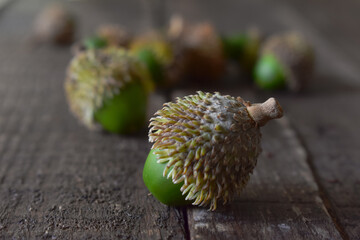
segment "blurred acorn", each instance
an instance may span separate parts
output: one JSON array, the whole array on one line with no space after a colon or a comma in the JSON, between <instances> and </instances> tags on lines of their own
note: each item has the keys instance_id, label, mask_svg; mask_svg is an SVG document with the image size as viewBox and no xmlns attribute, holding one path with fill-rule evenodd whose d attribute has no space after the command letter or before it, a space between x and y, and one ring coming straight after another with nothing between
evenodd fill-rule
<instances>
[{"instance_id":1,"label":"blurred acorn","mask_svg":"<svg viewBox=\"0 0 360 240\"><path fill-rule=\"evenodd\" d=\"M107 24L108 25L103 25L98 28L96 34L92 36L84 38L81 42L75 43L71 50L74 55L86 50L91 49L99 49L107 47L128 47L131 40L130 34L123 28L119 26Z\"/></svg>"},{"instance_id":2,"label":"blurred acorn","mask_svg":"<svg viewBox=\"0 0 360 240\"><path fill-rule=\"evenodd\" d=\"M86 126L91 129L96 129L100 124L106 131L117 133L131 133L140 129L144 126L148 96L153 87L149 74L144 64L123 49L112 47L98 50L88 50L74 56L69 65L65 82L65 86L66 94L70 108L74 115Z\"/></svg>"},{"instance_id":3,"label":"blurred acorn","mask_svg":"<svg viewBox=\"0 0 360 240\"><path fill-rule=\"evenodd\" d=\"M205 83L216 82L224 72L225 68L225 61L221 38L216 32L213 26L209 23L185 24L183 19L178 16L173 16L170 21L169 27L167 31L167 36L173 47L175 53L182 62L184 70L185 79L199 83Z\"/></svg>"},{"instance_id":4,"label":"blurred acorn","mask_svg":"<svg viewBox=\"0 0 360 240\"><path fill-rule=\"evenodd\" d=\"M142 35L134 39L129 48L130 52L138 57L147 66L152 77L157 86L162 87L169 87L175 85L179 81L182 71L178 61L176 61L171 45L167 42L165 38L158 33L153 32L146 34Z\"/></svg>"},{"instance_id":5,"label":"blurred acorn","mask_svg":"<svg viewBox=\"0 0 360 240\"><path fill-rule=\"evenodd\" d=\"M109 46L128 47L132 39L132 37L128 31L124 28L120 26L111 24L107 24L99 27L96 32L96 35L104 39L105 39Z\"/></svg>"},{"instance_id":6,"label":"blurred acorn","mask_svg":"<svg viewBox=\"0 0 360 240\"><path fill-rule=\"evenodd\" d=\"M260 127L264 126L271 119L280 118L283 114L283 110L277 101L272 97L262 104L252 104L242 99L216 93L212 94L198 91L196 95L191 95L176 99L176 103L165 103L163 109L156 112L155 116L150 119L149 141L154 143L146 161L143 172L143 179L151 194L164 204L179 206L189 204L203 206L210 205L210 210L215 210L220 200L224 203L228 202L245 187L257 162L257 158L261 151L260 141L261 137Z\"/></svg>"},{"instance_id":7,"label":"blurred acorn","mask_svg":"<svg viewBox=\"0 0 360 240\"><path fill-rule=\"evenodd\" d=\"M261 89L272 90L286 88L295 92L304 89L312 77L314 66L314 54L313 49L309 42L299 33L295 32L288 32L280 34L274 35L265 42L262 49L261 55L255 66L254 73L255 82Z\"/></svg>"},{"instance_id":8,"label":"blurred acorn","mask_svg":"<svg viewBox=\"0 0 360 240\"><path fill-rule=\"evenodd\" d=\"M48 6L41 11L35 19L33 28L35 41L40 42L47 42L61 45L62 44L68 44L72 42L74 38L75 30L75 21L73 15L66 9L62 5L57 3Z\"/></svg>"},{"instance_id":9,"label":"blurred acorn","mask_svg":"<svg viewBox=\"0 0 360 240\"><path fill-rule=\"evenodd\" d=\"M261 39L261 35L258 29L252 28L247 31L243 33L234 34L222 37L222 42L224 50L225 56L229 59L238 62L240 66L243 70L247 72L251 72L255 63L257 59L260 47Z\"/></svg>"}]
</instances>

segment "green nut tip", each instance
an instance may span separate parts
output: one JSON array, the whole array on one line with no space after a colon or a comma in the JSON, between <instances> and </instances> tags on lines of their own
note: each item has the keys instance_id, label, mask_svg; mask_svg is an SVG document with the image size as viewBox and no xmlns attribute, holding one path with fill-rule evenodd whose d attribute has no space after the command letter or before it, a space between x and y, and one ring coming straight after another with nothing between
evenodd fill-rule
<instances>
[{"instance_id":1,"label":"green nut tip","mask_svg":"<svg viewBox=\"0 0 360 240\"><path fill-rule=\"evenodd\" d=\"M108 46L107 40L99 36L94 36L92 37L86 38L83 43L86 49L100 49Z\"/></svg>"},{"instance_id":2,"label":"green nut tip","mask_svg":"<svg viewBox=\"0 0 360 240\"><path fill-rule=\"evenodd\" d=\"M254 73L255 82L257 85L259 87L266 90L272 90L281 89L285 87L286 83L286 78L285 73L283 67L279 61L272 55L271 54L267 54L267 55L262 56L257 62L255 66Z\"/></svg>"},{"instance_id":3,"label":"green nut tip","mask_svg":"<svg viewBox=\"0 0 360 240\"><path fill-rule=\"evenodd\" d=\"M155 54L151 49L147 48L143 48L136 53L140 61L141 61L146 65L153 80L156 85L160 85L163 83L164 79L164 71L163 67L159 61L158 60Z\"/></svg>"},{"instance_id":4,"label":"green nut tip","mask_svg":"<svg viewBox=\"0 0 360 240\"><path fill-rule=\"evenodd\" d=\"M157 163L157 158L155 154L154 155L154 150L151 150L146 160L145 165L143 171L143 180L146 186L153 196L161 202L167 205L176 206L180 206L184 205L191 204L191 201L184 200L186 196L182 195L180 189L183 184L183 182L176 184L172 182L171 178L167 178L163 176L163 173L167 163Z\"/></svg>"},{"instance_id":5,"label":"green nut tip","mask_svg":"<svg viewBox=\"0 0 360 240\"><path fill-rule=\"evenodd\" d=\"M103 106L94 113L94 117L95 121L101 124L104 129L110 132L117 133L126 134L130 133L135 132L143 127L145 123L146 119L147 94L143 88L140 83L131 83L123 89L120 93L113 96L112 98L104 100Z\"/></svg>"}]
</instances>

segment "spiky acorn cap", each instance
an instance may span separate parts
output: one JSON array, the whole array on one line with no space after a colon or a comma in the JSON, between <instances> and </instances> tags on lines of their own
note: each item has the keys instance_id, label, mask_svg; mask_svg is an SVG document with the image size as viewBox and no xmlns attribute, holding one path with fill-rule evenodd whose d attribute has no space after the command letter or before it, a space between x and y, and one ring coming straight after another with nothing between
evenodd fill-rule
<instances>
[{"instance_id":1,"label":"spiky acorn cap","mask_svg":"<svg viewBox=\"0 0 360 240\"><path fill-rule=\"evenodd\" d=\"M120 48L111 47L106 49L94 50L88 50L74 56L68 67L65 83L65 89L70 108L76 117L85 125L92 130L97 126L94 121L94 113L103 106L104 101L126 90L127 85L134 83L138 83L143 85L144 90L148 93L152 90L153 86L146 68L143 64L125 50Z\"/></svg>"},{"instance_id":2,"label":"spiky acorn cap","mask_svg":"<svg viewBox=\"0 0 360 240\"><path fill-rule=\"evenodd\" d=\"M256 164L257 158L261 151L260 142L261 135L259 127L264 125L268 120L281 117L283 112L277 101L272 98L262 104L252 104L240 98L236 98L226 95L204 93L199 91L196 95L192 95L177 99L176 103L166 103L163 108L157 112L155 117L150 120L149 142L154 142L152 147L159 163L167 164L163 173L164 177L171 178L174 184L184 182L181 188L182 195L186 195L186 200L194 200L193 205L210 205L211 210L216 210L218 199L225 203L242 190L247 183Z\"/></svg>"},{"instance_id":3,"label":"spiky acorn cap","mask_svg":"<svg viewBox=\"0 0 360 240\"><path fill-rule=\"evenodd\" d=\"M213 25L207 22L194 24L193 25L185 23L181 17L177 16L172 16L169 27L167 32L167 36L173 47L175 53L183 63L186 78L200 82L208 81L216 81L225 70L225 57L220 36L217 33Z\"/></svg>"},{"instance_id":4,"label":"spiky acorn cap","mask_svg":"<svg viewBox=\"0 0 360 240\"><path fill-rule=\"evenodd\" d=\"M304 88L309 81L313 72L314 64L314 55L313 48L301 34L296 32L285 32L287 33L278 34L271 37L265 42L262 51L262 55L271 54L281 63L283 68L285 72L286 79L286 83L289 89L293 91L298 91Z\"/></svg>"}]
</instances>

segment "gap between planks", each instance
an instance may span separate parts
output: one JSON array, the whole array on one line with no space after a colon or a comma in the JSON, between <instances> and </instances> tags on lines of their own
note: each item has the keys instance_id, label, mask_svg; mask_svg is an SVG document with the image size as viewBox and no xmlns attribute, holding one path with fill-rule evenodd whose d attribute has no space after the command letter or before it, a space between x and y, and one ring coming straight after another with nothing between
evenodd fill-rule
<instances>
[{"instance_id":1,"label":"gap between planks","mask_svg":"<svg viewBox=\"0 0 360 240\"><path fill-rule=\"evenodd\" d=\"M345 228L341 222L339 217L337 216L334 205L332 202L326 189L323 185L320 177L313 162L313 158L312 155L307 146L304 139L300 135L295 127L291 125L290 121L288 121L289 128L291 128L299 141L299 142L306 153L306 160L309 167L313 176L314 180L317 185L319 193L319 195L325 208L325 209L331 218L334 224L341 236L344 240L349 240L350 238L345 229Z\"/></svg>"}]
</instances>

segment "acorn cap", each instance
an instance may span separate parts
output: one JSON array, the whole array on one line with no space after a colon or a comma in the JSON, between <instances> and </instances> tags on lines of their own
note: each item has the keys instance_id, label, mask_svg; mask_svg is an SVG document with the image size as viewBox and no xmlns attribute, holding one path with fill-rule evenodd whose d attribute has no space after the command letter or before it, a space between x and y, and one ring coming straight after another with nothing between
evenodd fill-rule
<instances>
[{"instance_id":1,"label":"acorn cap","mask_svg":"<svg viewBox=\"0 0 360 240\"><path fill-rule=\"evenodd\" d=\"M153 87L147 70L143 64L125 50L120 48L111 47L106 49L96 50L88 50L74 56L68 67L65 83L66 96L71 110L80 121L89 128L93 130L96 126L94 119L94 113L103 106L104 101L113 97L113 96L121 93L121 91L125 91L128 84L137 82L142 85L147 93L151 91Z\"/></svg>"},{"instance_id":2,"label":"acorn cap","mask_svg":"<svg viewBox=\"0 0 360 240\"><path fill-rule=\"evenodd\" d=\"M185 23L181 17L174 15L170 21L169 27L167 31L167 36L173 47L175 56L178 56L178 59L181 60L184 67L184 73L186 79L193 80L201 83L206 82L212 82L218 80L225 70L225 58L223 50L221 38L216 32L213 26L207 22L190 25Z\"/></svg>"},{"instance_id":3,"label":"acorn cap","mask_svg":"<svg viewBox=\"0 0 360 240\"><path fill-rule=\"evenodd\" d=\"M264 44L262 51L262 55L272 54L282 65L285 72L287 84L288 88L293 91L298 91L304 88L309 81L313 72L314 64L314 55L312 46L308 43L302 35L296 32L288 32L280 34L274 35L267 40Z\"/></svg>"},{"instance_id":4,"label":"acorn cap","mask_svg":"<svg viewBox=\"0 0 360 240\"><path fill-rule=\"evenodd\" d=\"M282 109L276 100L272 98L262 104L252 104L240 98L236 98L226 95L204 93L199 91L196 95L192 95L177 99L176 103L165 103L163 109L159 110L150 121L149 141L154 143L152 147L159 163L167 163L163 173L164 177L171 178L174 184L182 182L181 193L186 196L186 200L193 200L193 205L210 205L211 211L216 209L218 200L222 200L224 204L244 188L257 162L257 158L261 151L260 141L261 135L259 128L272 119L281 117L283 113Z\"/></svg>"},{"instance_id":5,"label":"acorn cap","mask_svg":"<svg viewBox=\"0 0 360 240\"><path fill-rule=\"evenodd\" d=\"M124 47L128 47L132 39L132 38L129 32L124 28L120 26L112 24L106 24L99 27L96 32L97 35L103 38L107 41L109 45L113 46Z\"/></svg>"},{"instance_id":6,"label":"acorn cap","mask_svg":"<svg viewBox=\"0 0 360 240\"><path fill-rule=\"evenodd\" d=\"M62 4L56 3L57 4L52 4L43 9L36 18L34 22L34 36L36 41L43 42L52 42L58 44L67 44L72 42L74 37L75 29L75 21L73 17L68 10L66 10Z\"/></svg>"}]
</instances>

